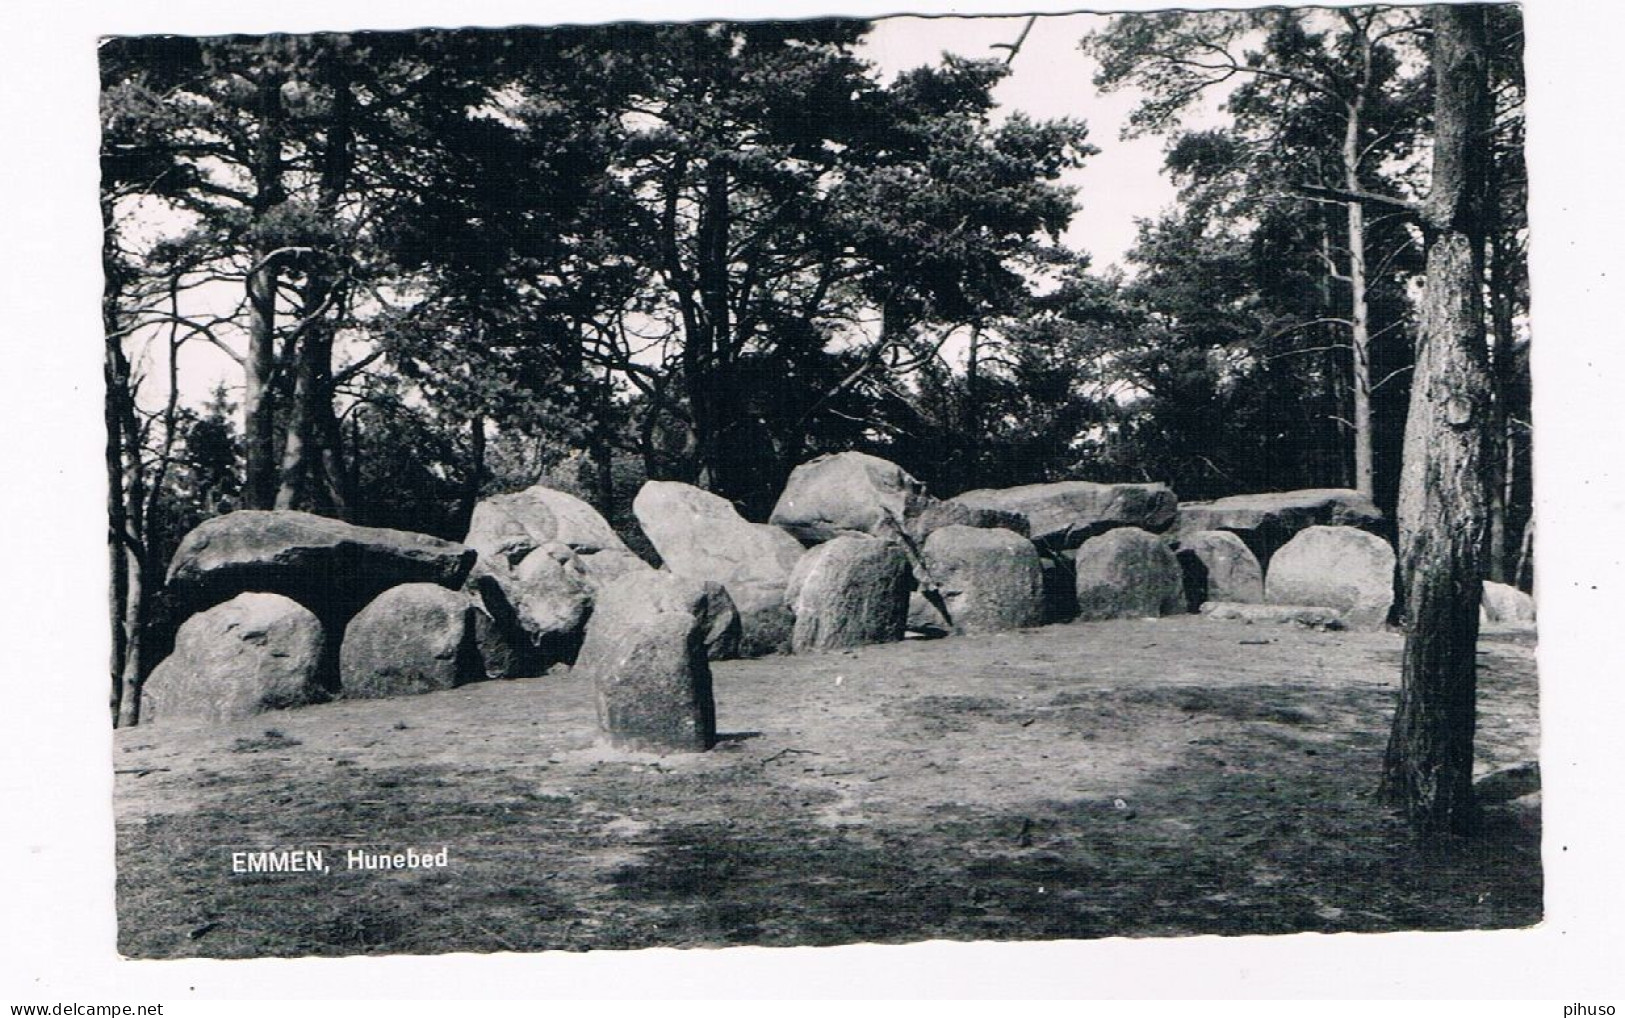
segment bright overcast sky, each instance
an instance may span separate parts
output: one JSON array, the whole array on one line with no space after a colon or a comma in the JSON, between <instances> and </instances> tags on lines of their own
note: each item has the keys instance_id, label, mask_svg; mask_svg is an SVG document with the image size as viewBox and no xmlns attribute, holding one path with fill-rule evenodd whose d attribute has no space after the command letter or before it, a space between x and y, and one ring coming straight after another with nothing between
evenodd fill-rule
<instances>
[{"instance_id":1,"label":"bright overcast sky","mask_svg":"<svg viewBox=\"0 0 1625 1018\"><path fill-rule=\"evenodd\" d=\"M1080 169L1068 173L1066 182L1077 187L1081 209L1064 239L1068 246L1090 253L1097 271L1118 264L1136 237L1135 219L1149 217L1173 200L1174 188L1161 175L1163 139L1157 136L1122 142L1118 135L1134 103L1134 95L1122 93L1099 95L1092 82L1097 64L1078 49L1079 39L1106 20L1100 15L1076 14L1039 16L1013 63L1012 73L994 93L1005 111L1022 110L1038 120L1072 116L1089 124L1089 141L1101 150ZM864 47L864 56L876 64L887 81L899 71L937 62L944 51L971 57L1003 56L1007 51L990 48L996 43L1014 43L1027 19L1019 17L889 18L877 22Z\"/></svg>"}]
</instances>

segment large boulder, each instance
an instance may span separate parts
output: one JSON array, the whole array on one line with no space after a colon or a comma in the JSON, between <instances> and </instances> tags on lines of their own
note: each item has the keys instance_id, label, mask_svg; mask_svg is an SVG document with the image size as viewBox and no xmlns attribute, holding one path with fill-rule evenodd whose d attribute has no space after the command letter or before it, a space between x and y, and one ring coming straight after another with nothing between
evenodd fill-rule
<instances>
[{"instance_id":1,"label":"large boulder","mask_svg":"<svg viewBox=\"0 0 1625 1018\"><path fill-rule=\"evenodd\" d=\"M251 716L265 711L304 705L324 698L318 681L323 659L325 638L322 625L314 614L296 602L278 594L250 592L191 616L179 627L173 652L151 672L143 688L141 722L224 721Z\"/></svg>"},{"instance_id":2,"label":"large boulder","mask_svg":"<svg viewBox=\"0 0 1625 1018\"><path fill-rule=\"evenodd\" d=\"M205 521L184 537L170 563L166 588L187 611L196 611L248 591L279 593L298 602L315 613L332 632L340 632L349 618L384 591L406 583L431 583L454 589L462 585L477 555L473 549L422 534L378 528L366 528L307 513L287 510L242 510Z\"/></svg>"},{"instance_id":3,"label":"large boulder","mask_svg":"<svg viewBox=\"0 0 1625 1018\"><path fill-rule=\"evenodd\" d=\"M477 565L469 582L498 629L502 631L518 653L517 661L522 673L539 674L552 664L573 660L594 601L594 587L580 567L574 551L557 542L548 542L532 550L512 569L482 560Z\"/></svg>"},{"instance_id":4,"label":"large boulder","mask_svg":"<svg viewBox=\"0 0 1625 1018\"><path fill-rule=\"evenodd\" d=\"M577 553L576 565L586 582L596 591L618 578L629 573L647 574L654 571L653 567L633 552L610 549L606 549L593 553Z\"/></svg>"},{"instance_id":5,"label":"large boulder","mask_svg":"<svg viewBox=\"0 0 1625 1018\"><path fill-rule=\"evenodd\" d=\"M809 544L817 544L847 533L890 537L901 531L917 542L933 531L945 526L1000 527L1025 534L1028 522L1017 513L975 508L931 497L923 484L895 463L863 452L845 452L820 456L794 468L769 520Z\"/></svg>"},{"instance_id":6,"label":"large boulder","mask_svg":"<svg viewBox=\"0 0 1625 1018\"><path fill-rule=\"evenodd\" d=\"M1178 534L1212 530L1236 532L1266 569L1275 552L1299 532L1310 526L1344 526L1380 533L1385 519L1371 499L1352 489L1306 489L1294 491L1239 495L1206 502L1186 502L1179 505L1175 529Z\"/></svg>"},{"instance_id":7,"label":"large boulder","mask_svg":"<svg viewBox=\"0 0 1625 1018\"><path fill-rule=\"evenodd\" d=\"M1180 565L1173 551L1161 537L1138 528L1125 527L1112 530L1086 541L1077 551L1075 558L1078 618L1085 621L1149 617L1183 613L1187 608Z\"/></svg>"},{"instance_id":8,"label":"large boulder","mask_svg":"<svg viewBox=\"0 0 1625 1018\"><path fill-rule=\"evenodd\" d=\"M1311 526L1301 531L1277 551L1267 568L1264 597L1271 604L1323 606L1338 610L1349 628L1377 629L1385 623L1394 601L1395 553L1383 538L1349 526Z\"/></svg>"},{"instance_id":9,"label":"large boulder","mask_svg":"<svg viewBox=\"0 0 1625 1018\"><path fill-rule=\"evenodd\" d=\"M1533 623L1535 619L1535 601L1529 594L1513 586L1492 581L1484 581L1481 602L1483 620L1492 623Z\"/></svg>"},{"instance_id":10,"label":"large boulder","mask_svg":"<svg viewBox=\"0 0 1625 1018\"><path fill-rule=\"evenodd\" d=\"M1031 541L1012 531L954 525L931 532L922 548L925 566L936 590L927 590L912 608L910 627L929 631L931 619L925 606L935 609L947 631L966 633L994 632L1040 625L1044 619L1044 576L1038 552Z\"/></svg>"},{"instance_id":11,"label":"large boulder","mask_svg":"<svg viewBox=\"0 0 1625 1018\"><path fill-rule=\"evenodd\" d=\"M908 610L911 581L908 558L897 543L878 538L845 534L804 553L788 581L785 597L795 616L791 651L801 653L902 640Z\"/></svg>"},{"instance_id":12,"label":"large boulder","mask_svg":"<svg viewBox=\"0 0 1625 1018\"><path fill-rule=\"evenodd\" d=\"M557 543L569 548L585 559L602 553L629 566L627 557L641 563L602 516L588 503L567 493L538 485L521 491L484 498L476 504L464 544L477 550L482 559L514 567L535 549L550 543Z\"/></svg>"},{"instance_id":13,"label":"large boulder","mask_svg":"<svg viewBox=\"0 0 1625 1018\"><path fill-rule=\"evenodd\" d=\"M1179 535L1176 554L1183 573L1188 608L1196 612L1204 602L1261 603L1264 599L1263 573L1257 559L1240 538L1228 531L1196 531Z\"/></svg>"},{"instance_id":14,"label":"large boulder","mask_svg":"<svg viewBox=\"0 0 1625 1018\"><path fill-rule=\"evenodd\" d=\"M341 686L347 698L379 698L416 694L452 688L468 680L485 677L475 654L474 607L465 596L433 584L405 584L386 591L355 616L345 629L339 660Z\"/></svg>"},{"instance_id":15,"label":"large boulder","mask_svg":"<svg viewBox=\"0 0 1625 1018\"><path fill-rule=\"evenodd\" d=\"M1065 481L996 489L978 489L955 496L949 501L969 508L1019 513L1029 521L1031 539L1057 551L1079 547L1087 539L1115 528L1131 526L1150 531L1164 531L1174 520L1178 499L1168 485L1157 483L1106 484L1083 481Z\"/></svg>"},{"instance_id":16,"label":"large boulder","mask_svg":"<svg viewBox=\"0 0 1625 1018\"><path fill-rule=\"evenodd\" d=\"M712 608L712 594L702 582L658 571L648 576L627 576L608 584L601 593L574 671L594 683L599 727L615 747L656 752L703 751L716 742L715 710L706 644Z\"/></svg>"},{"instance_id":17,"label":"large boulder","mask_svg":"<svg viewBox=\"0 0 1625 1018\"><path fill-rule=\"evenodd\" d=\"M681 482L649 481L641 488L632 505L637 520L671 574L698 581L714 581L725 587L742 619L741 656L756 656L788 649L794 618L784 599L785 585L805 549L791 534L775 526L751 523L743 519L725 499Z\"/></svg>"}]
</instances>

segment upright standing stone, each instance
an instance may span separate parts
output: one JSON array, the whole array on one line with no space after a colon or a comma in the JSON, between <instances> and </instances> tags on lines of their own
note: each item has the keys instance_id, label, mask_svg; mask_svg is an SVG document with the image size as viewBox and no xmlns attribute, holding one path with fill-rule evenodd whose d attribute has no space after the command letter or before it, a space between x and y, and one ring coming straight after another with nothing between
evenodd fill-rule
<instances>
[{"instance_id":1,"label":"upright standing stone","mask_svg":"<svg viewBox=\"0 0 1625 1018\"><path fill-rule=\"evenodd\" d=\"M476 662L472 616L476 609L464 595L432 584L406 584L387 591L358 613L347 626L339 656L340 677L345 697L357 699L402 696L453 688L465 680L484 677Z\"/></svg>"},{"instance_id":2,"label":"upright standing stone","mask_svg":"<svg viewBox=\"0 0 1625 1018\"><path fill-rule=\"evenodd\" d=\"M638 522L672 574L698 581L711 580L724 585L742 619L741 655L749 657L788 650L794 619L783 598L788 578L805 550L799 541L784 530L771 525L751 523L743 519L725 499L692 486L677 482L649 481L641 488L632 505Z\"/></svg>"},{"instance_id":3,"label":"upright standing stone","mask_svg":"<svg viewBox=\"0 0 1625 1018\"><path fill-rule=\"evenodd\" d=\"M1259 603L1264 601L1263 573L1255 556L1240 538L1228 531L1196 531L1179 535L1177 557L1183 572L1187 602L1191 611L1198 611L1204 602Z\"/></svg>"},{"instance_id":4,"label":"upright standing stone","mask_svg":"<svg viewBox=\"0 0 1625 1018\"><path fill-rule=\"evenodd\" d=\"M799 653L902 640L909 602L910 576L908 558L896 543L872 537L849 535L836 538L806 552L791 575L785 596L795 615L791 650Z\"/></svg>"},{"instance_id":5,"label":"upright standing stone","mask_svg":"<svg viewBox=\"0 0 1625 1018\"><path fill-rule=\"evenodd\" d=\"M1349 526L1311 526L1298 533L1273 555L1266 575L1266 601L1276 604L1324 606L1339 610L1349 628L1379 629L1385 622L1394 601L1395 553L1384 539Z\"/></svg>"},{"instance_id":6,"label":"upright standing stone","mask_svg":"<svg viewBox=\"0 0 1625 1018\"><path fill-rule=\"evenodd\" d=\"M713 745L716 737L715 709L706 643L712 607L711 596L704 583L657 571L647 576L627 576L608 584L600 595L577 662L576 673L593 681L600 728L616 747L657 752L702 751Z\"/></svg>"},{"instance_id":7,"label":"upright standing stone","mask_svg":"<svg viewBox=\"0 0 1625 1018\"><path fill-rule=\"evenodd\" d=\"M324 652L324 630L315 615L293 600L276 594L249 592L190 617L179 628L173 653L156 667L143 686L142 724L180 720L223 721L247 717L264 711L304 705L320 698L318 676Z\"/></svg>"},{"instance_id":8,"label":"upright standing stone","mask_svg":"<svg viewBox=\"0 0 1625 1018\"><path fill-rule=\"evenodd\" d=\"M1183 613L1186 609L1182 572L1174 553L1162 538L1137 528L1127 527L1113 530L1089 540L1078 549L1075 561L1079 620L1090 621L1123 618L1152 617Z\"/></svg>"},{"instance_id":9,"label":"upright standing stone","mask_svg":"<svg viewBox=\"0 0 1625 1018\"><path fill-rule=\"evenodd\" d=\"M1011 531L954 525L933 531L924 542L923 555L928 571L937 584L938 610L946 608L947 618L943 620L949 630L966 633L993 632L1041 625L1044 615L1043 569L1034 543ZM924 629L918 616L924 610L917 607L912 625Z\"/></svg>"}]
</instances>

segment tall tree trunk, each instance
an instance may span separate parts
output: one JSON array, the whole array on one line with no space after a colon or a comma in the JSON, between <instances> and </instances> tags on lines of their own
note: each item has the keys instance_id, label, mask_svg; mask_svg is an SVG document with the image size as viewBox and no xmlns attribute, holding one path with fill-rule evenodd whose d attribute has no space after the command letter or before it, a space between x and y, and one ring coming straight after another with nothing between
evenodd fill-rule
<instances>
[{"instance_id":1,"label":"tall tree trunk","mask_svg":"<svg viewBox=\"0 0 1625 1018\"><path fill-rule=\"evenodd\" d=\"M1535 517L1531 515L1524 526L1517 565L1514 576L1516 585L1527 591L1533 591L1533 544L1535 536Z\"/></svg>"},{"instance_id":2,"label":"tall tree trunk","mask_svg":"<svg viewBox=\"0 0 1625 1018\"><path fill-rule=\"evenodd\" d=\"M308 410L313 397L314 380L308 339L300 339L293 390L285 422L283 449L275 509L311 509L310 461L313 448Z\"/></svg>"},{"instance_id":3,"label":"tall tree trunk","mask_svg":"<svg viewBox=\"0 0 1625 1018\"><path fill-rule=\"evenodd\" d=\"M593 466L595 495L601 512L608 514L613 502L613 456L614 452L613 399L613 375L606 367L601 383L597 387L597 405L590 433L589 456Z\"/></svg>"},{"instance_id":4,"label":"tall tree trunk","mask_svg":"<svg viewBox=\"0 0 1625 1018\"><path fill-rule=\"evenodd\" d=\"M140 558L133 552L125 556L126 587L128 591L123 625L128 635L126 652L121 679L116 723L117 727L132 727L139 723L142 684L148 671L145 650L145 632L147 621L147 595L148 586Z\"/></svg>"},{"instance_id":5,"label":"tall tree trunk","mask_svg":"<svg viewBox=\"0 0 1625 1018\"><path fill-rule=\"evenodd\" d=\"M130 595L126 562L129 553L126 548L127 518L124 467L124 412L131 391L127 362L122 353L118 322L116 268L108 266L103 302L103 321L106 338L104 369L104 423L107 430L105 448L108 524L107 534L110 584L109 618L111 637L110 677L111 681L110 709L115 725L122 696L125 665L128 652L126 616Z\"/></svg>"},{"instance_id":6,"label":"tall tree trunk","mask_svg":"<svg viewBox=\"0 0 1625 1018\"><path fill-rule=\"evenodd\" d=\"M1501 183L1500 160L1492 150L1485 164L1488 177L1486 185L1485 222L1491 338L1492 397L1490 431L1491 460L1490 467L1489 543L1487 573L1489 579L1507 583L1508 514L1515 467L1513 456L1515 445L1509 432L1510 416L1508 405L1513 367L1513 317L1509 291L1509 268L1503 241L1505 222L1501 210Z\"/></svg>"},{"instance_id":7,"label":"tall tree trunk","mask_svg":"<svg viewBox=\"0 0 1625 1018\"><path fill-rule=\"evenodd\" d=\"M123 650L120 674L116 683L119 691L116 724L121 727L134 725L138 722L141 685L148 670L145 649L145 634L148 611L146 575L146 480L142 458L141 428L136 416L133 391L130 387L130 367L120 348L112 349L116 376L125 380L117 423L122 433L121 489L123 493L122 528L119 537L123 553L115 568L123 577L118 582L124 593L120 623L123 633Z\"/></svg>"},{"instance_id":8,"label":"tall tree trunk","mask_svg":"<svg viewBox=\"0 0 1625 1018\"><path fill-rule=\"evenodd\" d=\"M1491 579L1503 583L1509 582L1508 547L1508 516L1516 479L1516 440L1512 432L1513 421L1508 404L1515 366L1513 313L1507 295L1498 289L1501 262L1506 254L1492 243L1490 293L1492 332L1492 404L1490 425L1490 496L1487 576Z\"/></svg>"},{"instance_id":9,"label":"tall tree trunk","mask_svg":"<svg viewBox=\"0 0 1625 1018\"><path fill-rule=\"evenodd\" d=\"M1371 402L1370 335L1364 209L1358 200L1346 204L1349 259L1350 304L1354 441L1355 489L1369 498L1374 495ZM1345 186L1352 192L1363 191L1360 172L1362 124L1366 93L1370 86L1371 56L1368 38L1362 35L1362 70L1355 99L1348 107L1342 151Z\"/></svg>"},{"instance_id":10,"label":"tall tree trunk","mask_svg":"<svg viewBox=\"0 0 1625 1018\"><path fill-rule=\"evenodd\" d=\"M134 724L138 718L140 686L146 665L142 635L147 614L142 551L145 538L145 494L140 423L136 415L134 372L124 351L119 306L126 275L113 246L113 207L105 195L101 207L104 231L102 316L104 329L104 423L107 429L105 467L108 490L108 540L112 649L110 665L110 710L114 726ZM173 373L174 350L172 337L170 354Z\"/></svg>"},{"instance_id":11,"label":"tall tree trunk","mask_svg":"<svg viewBox=\"0 0 1625 1018\"><path fill-rule=\"evenodd\" d=\"M466 533L477 505L486 475L486 455L487 447L486 424L484 417L477 414L470 420L470 464L464 481L458 508L458 527Z\"/></svg>"},{"instance_id":12,"label":"tall tree trunk","mask_svg":"<svg viewBox=\"0 0 1625 1018\"><path fill-rule=\"evenodd\" d=\"M252 265L246 282L249 311L249 342L245 360L243 405L245 456L244 504L247 509L269 509L275 505L278 491L274 391L276 320L278 278L277 259L270 244L261 242L251 246ZM284 200L282 177L281 128L282 113L281 75L268 70L258 85L259 136L256 145L253 173L256 187L252 213L258 219Z\"/></svg>"},{"instance_id":13,"label":"tall tree trunk","mask_svg":"<svg viewBox=\"0 0 1625 1018\"><path fill-rule=\"evenodd\" d=\"M311 508L324 513L342 512L349 501L345 484L340 437L333 411L332 359L335 334L335 306L343 303L339 251L318 251L309 259L307 278L300 295L301 317L294 385L285 433L280 484L276 503L279 508ZM322 149L316 203L318 220L333 223L354 165L353 98L348 70L342 58L332 51L325 56L320 78L333 95Z\"/></svg>"},{"instance_id":14,"label":"tall tree trunk","mask_svg":"<svg viewBox=\"0 0 1625 1018\"><path fill-rule=\"evenodd\" d=\"M324 489L331 502L332 513L339 518L351 522L354 512L357 472L348 462L347 445L343 438L343 430L338 416L333 407L332 383L330 374L324 386L330 394L315 409L315 426L321 449L321 468L325 483Z\"/></svg>"},{"instance_id":15,"label":"tall tree trunk","mask_svg":"<svg viewBox=\"0 0 1625 1018\"><path fill-rule=\"evenodd\" d=\"M1487 529L1486 441L1492 395L1484 345L1483 226L1488 114L1484 8L1440 5L1434 8L1435 138L1432 187L1424 212L1429 233L1422 326L1404 448L1404 468L1399 500L1400 574L1408 617L1400 697L1385 759L1383 793L1424 830L1466 832L1473 824L1472 764L1476 719L1476 647Z\"/></svg>"},{"instance_id":16,"label":"tall tree trunk","mask_svg":"<svg viewBox=\"0 0 1625 1018\"><path fill-rule=\"evenodd\" d=\"M730 498L737 497L729 462L733 451L725 448L726 436L737 416L730 346L729 271L727 246L730 224L730 177L726 166L713 159L706 167L704 196L697 235L697 277L703 333L697 345L692 337L686 347L697 348L696 374L687 377L699 486Z\"/></svg>"}]
</instances>

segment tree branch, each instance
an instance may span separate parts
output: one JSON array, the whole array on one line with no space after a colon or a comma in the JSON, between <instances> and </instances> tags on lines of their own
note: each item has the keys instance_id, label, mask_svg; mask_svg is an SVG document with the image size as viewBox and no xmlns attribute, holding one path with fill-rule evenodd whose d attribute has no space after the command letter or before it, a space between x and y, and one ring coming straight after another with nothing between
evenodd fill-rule
<instances>
[{"instance_id":1,"label":"tree branch","mask_svg":"<svg viewBox=\"0 0 1625 1018\"><path fill-rule=\"evenodd\" d=\"M1371 205L1401 213L1415 219L1422 219L1423 209L1419 204L1387 195L1364 191L1306 184L1294 184L1293 189L1306 197L1343 203L1356 203Z\"/></svg>"}]
</instances>

